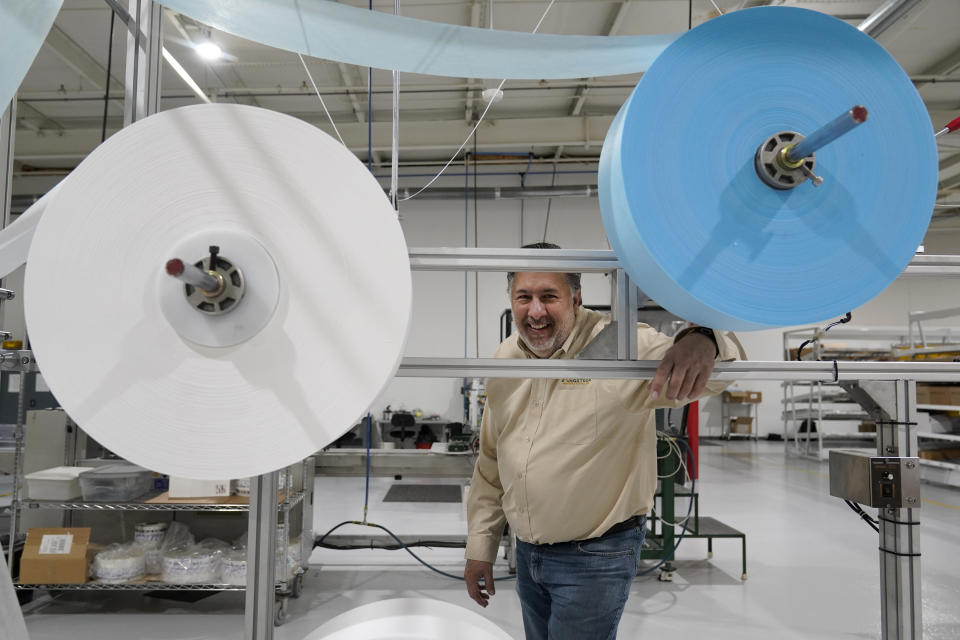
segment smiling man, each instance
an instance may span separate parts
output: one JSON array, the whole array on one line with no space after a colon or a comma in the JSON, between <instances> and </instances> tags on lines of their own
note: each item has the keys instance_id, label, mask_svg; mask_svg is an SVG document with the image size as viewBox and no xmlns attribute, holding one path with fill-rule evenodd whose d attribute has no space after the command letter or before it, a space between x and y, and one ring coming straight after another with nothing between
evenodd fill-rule
<instances>
[{"instance_id":1,"label":"smiling man","mask_svg":"<svg viewBox=\"0 0 960 640\"><path fill-rule=\"evenodd\" d=\"M653 409L681 406L703 395L719 393L727 384L708 381L716 361L746 358L735 336L696 326L685 329L672 338L638 323L638 359L661 360L653 380L533 379L489 379L478 456L467 504L469 529L464 576L469 596L484 608L495 593L492 571L505 525L508 521L517 538L517 586L527 640L613 640L639 563L646 514L651 509L656 485L656 441ZM501 344L494 356L502 358L575 358L610 321L610 316L581 307L580 274L522 272L508 274L508 288L517 332ZM554 244L540 243L524 248L560 248Z\"/></svg>"}]
</instances>

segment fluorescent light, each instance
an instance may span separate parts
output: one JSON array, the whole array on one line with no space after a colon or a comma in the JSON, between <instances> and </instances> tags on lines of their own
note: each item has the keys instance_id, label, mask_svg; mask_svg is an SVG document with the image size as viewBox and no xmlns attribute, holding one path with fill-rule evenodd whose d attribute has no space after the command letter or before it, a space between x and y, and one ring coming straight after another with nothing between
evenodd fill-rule
<instances>
[{"instance_id":1,"label":"fluorescent light","mask_svg":"<svg viewBox=\"0 0 960 640\"><path fill-rule=\"evenodd\" d=\"M207 103L211 103L210 98L205 94L188 73L172 55L166 48L162 48L162 54L164 58L174 70L196 94L201 100Z\"/></svg>"},{"instance_id":2,"label":"fluorescent light","mask_svg":"<svg viewBox=\"0 0 960 640\"><path fill-rule=\"evenodd\" d=\"M217 44L210 40L196 44L194 48L199 56L207 60L214 60L219 59L222 55L222 50Z\"/></svg>"}]
</instances>

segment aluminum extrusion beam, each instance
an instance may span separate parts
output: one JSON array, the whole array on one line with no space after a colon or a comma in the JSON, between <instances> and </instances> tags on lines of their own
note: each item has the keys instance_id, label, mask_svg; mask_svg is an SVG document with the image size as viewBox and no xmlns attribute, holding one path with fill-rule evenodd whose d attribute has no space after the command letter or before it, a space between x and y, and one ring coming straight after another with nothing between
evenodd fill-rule
<instances>
[{"instance_id":1,"label":"aluminum extrusion beam","mask_svg":"<svg viewBox=\"0 0 960 640\"><path fill-rule=\"evenodd\" d=\"M11 222L12 186L14 158L14 147L16 130L17 110L17 100L15 96L0 115L0 228L7 226Z\"/></svg>"},{"instance_id":2,"label":"aluminum extrusion beam","mask_svg":"<svg viewBox=\"0 0 960 640\"><path fill-rule=\"evenodd\" d=\"M922 636L922 618L920 532L918 510L906 508L902 509L885 509L878 513L880 536L879 552L881 587L881 631L883 640L919 640ZM878 390L890 396L896 412L892 422L877 422L877 447L879 456L900 456L911 457L917 455L917 439L916 428L917 415L915 382L901 379ZM875 383L867 387L879 387Z\"/></svg>"},{"instance_id":3,"label":"aluminum extrusion beam","mask_svg":"<svg viewBox=\"0 0 960 640\"><path fill-rule=\"evenodd\" d=\"M162 6L152 0L129 0L129 13L136 22L135 28L128 26L131 30L127 39L127 60L125 78L124 127L159 111L163 36L162 31Z\"/></svg>"},{"instance_id":4,"label":"aluminum extrusion beam","mask_svg":"<svg viewBox=\"0 0 960 640\"><path fill-rule=\"evenodd\" d=\"M651 379L660 362L644 360L629 361L557 359L484 359L407 357L402 359L397 377L429 377L543 378L594 377L604 379ZM960 381L960 363L924 362L805 361L801 362L771 361L718 362L710 379L727 381L746 380L772 380L832 382L836 380L889 380L906 379L922 381Z\"/></svg>"},{"instance_id":5,"label":"aluminum extrusion beam","mask_svg":"<svg viewBox=\"0 0 960 640\"><path fill-rule=\"evenodd\" d=\"M245 640L273 640L275 613L276 548L278 517L276 499L279 484L277 471L251 479L247 540L247 572L245 610Z\"/></svg>"},{"instance_id":6,"label":"aluminum extrusion beam","mask_svg":"<svg viewBox=\"0 0 960 640\"><path fill-rule=\"evenodd\" d=\"M411 269L429 271L500 271L611 272L621 267L613 251L602 250L508 249L474 248L410 248L409 252Z\"/></svg>"},{"instance_id":7,"label":"aluminum extrusion beam","mask_svg":"<svg viewBox=\"0 0 960 640\"><path fill-rule=\"evenodd\" d=\"M509 271L608 272L622 268L614 252L610 250L560 250L472 248L420 248L409 248L411 269L427 271ZM960 276L960 255L916 255L903 272L903 276Z\"/></svg>"}]
</instances>

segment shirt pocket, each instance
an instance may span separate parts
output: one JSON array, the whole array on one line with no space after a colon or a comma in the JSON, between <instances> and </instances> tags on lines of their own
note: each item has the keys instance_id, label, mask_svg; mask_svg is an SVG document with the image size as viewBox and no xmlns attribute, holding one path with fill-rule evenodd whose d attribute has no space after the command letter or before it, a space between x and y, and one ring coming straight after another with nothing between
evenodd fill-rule
<instances>
[{"instance_id":1,"label":"shirt pocket","mask_svg":"<svg viewBox=\"0 0 960 640\"><path fill-rule=\"evenodd\" d=\"M598 381L586 379L564 379L559 381L543 418L543 423L546 427L545 434L551 441L564 444L591 444L597 440L597 395Z\"/></svg>"},{"instance_id":2,"label":"shirt pocket","mask_svg":"<svg viewBox=\"0 0 960 640\"><path fill-rule=\"evenodd\" d=\"M601 380L595 382L596 388L596 409L597 437L604 441L612 439L625 443L640 437L645 412L638 414L627 411L625 397L630 391L622 381L616 380Z\"/></svg>"}]
</instances>

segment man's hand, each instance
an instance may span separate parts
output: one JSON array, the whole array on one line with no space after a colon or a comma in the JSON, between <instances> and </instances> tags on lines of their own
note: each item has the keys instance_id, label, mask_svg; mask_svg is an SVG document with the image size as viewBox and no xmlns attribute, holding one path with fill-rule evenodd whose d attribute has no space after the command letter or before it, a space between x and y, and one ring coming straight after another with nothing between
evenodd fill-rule
<instances>
[{"instance_id":1,"label":"man's hand","mask_svg":"<svg viewBox=\"0 0 960 640\"><path fill-rule=\"evenodd\" d=\"M493 564L488 562L467 559L464 572L464 578L469 596L482 607L486 607L488 603L489 597L495 595L495 589L493 577Z\"/></svg>"},{"instance_id":2,"label":"man's hand","mask_svg":"<svg viewBox=\"0 0 960 640\"><path fill-rule=\"evenodd\" d=\"M666 384L666 397L671 400L696 399L704 390L715 365L716 351L715 343L708 337L700 333L690 333L683 337L666 352L651 382L650 395L653 400L657 399Z\"/></svg>"}]
</instances>

